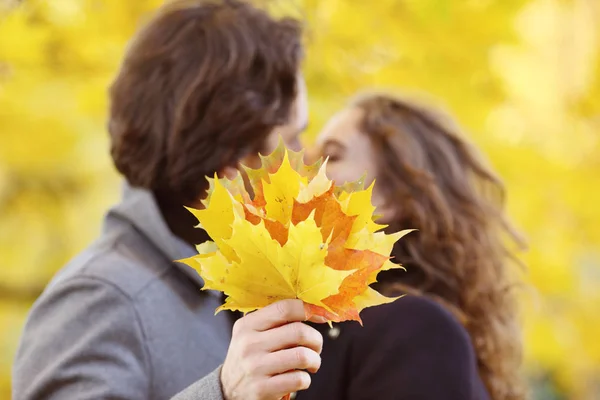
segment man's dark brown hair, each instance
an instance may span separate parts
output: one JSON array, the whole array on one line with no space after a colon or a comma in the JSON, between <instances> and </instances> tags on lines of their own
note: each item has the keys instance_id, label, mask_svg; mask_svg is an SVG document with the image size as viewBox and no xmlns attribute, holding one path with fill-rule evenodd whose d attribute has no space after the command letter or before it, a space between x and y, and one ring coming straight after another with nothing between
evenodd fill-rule
<instances>
[{"instance_id":1,"label":"man's dark brown hair","mask_svg":"<svg viewBox=\"0 0 600 400\"><path fill-rule=\"evenodd\" d=\"M112 157L117 168L132 185L165 194L181 204L194 203L208 187L204 176L211 175L227 166L235 166L240 158L252 151L258 151L269 133L288 120L297 92L296 82L302 56L301 27L298 21L288 18L276 20L262 10L242 1L234 0L211 1L190 0L172 2L161 8L156 16L134 39L126 55L120 71L110 90L111 107L109 124Z\"/></svg>"}]
</instances>

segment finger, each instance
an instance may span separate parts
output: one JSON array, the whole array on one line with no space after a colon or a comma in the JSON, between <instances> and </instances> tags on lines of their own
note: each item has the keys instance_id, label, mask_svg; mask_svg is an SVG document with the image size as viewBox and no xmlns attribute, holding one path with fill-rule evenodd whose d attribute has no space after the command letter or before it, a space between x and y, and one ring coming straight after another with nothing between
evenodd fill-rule
<instances>
[{"instance_id":1,"label":"finger","mask_svg":"<svg viewBox=\"0 0 600 400\"><path fill-rule=\"evenodd\" d=\"M244 317L245 321L245 325L251 329L258 331L263 331L292 322L306 321L306 316L303 303L301 300L293 299L279 301Z\"/></svg>"},{"instance_id":2,"label":"finger","mask_svg":"<svg viewBox=\"0 0 600 400\"><path fill-rule=\"evenodd\" d=\"M308 321L319 324L327 323L328 321L328 319L324 317L320 316L312 315L308 320Z\"/></svg>"},{"instance_id":3,"label":"finger","mask_svg":"<svg viewBox=\"0 0 600 400\"><path fill-rule=\"evenodd\" d=\"M268 393L273 393L275 398L281 398L286 395L295 392L308 389L311 383L311 377L306 371L290 371L268 378L266 384Z\"/></svg>"},{"instance_id":4,"label":"finger","mask_svg":"<svg viewBox=\"0 0 600 400\"><path fill-rule=\"evenodd\" d=\"M328 319L323 316L318 315L314 314L314 310L312 305L306 304L304 304L306 316L307 320L314 323L319 323L319 324L328 322Z\"/></svg>"},{"instance_id":5,"label":"finger","mask_svg":"<svg viewBox=\"0 0 600 400\"><path fill-rule=\"evenodd\" d=\"M321 364L321 358L317 352L305 347L300 346L263 355L258 363L256 372L261 375L274 375L284 373L293 370L306 370L312 373L317 372Z\"/></svg>"},{"instance_id":6,"label":"finger","mask_svg":"<svg viewBox=\"0 0 600 400\"><path fill-rule=\"evenodd\" d=\"M323 338L320 332L302 322L294 322L256 334L262 349L267 352L274 352L279 350L302 346L310 349L319 354L321 353L323 344Z\"/></svg>"}]
</instances>

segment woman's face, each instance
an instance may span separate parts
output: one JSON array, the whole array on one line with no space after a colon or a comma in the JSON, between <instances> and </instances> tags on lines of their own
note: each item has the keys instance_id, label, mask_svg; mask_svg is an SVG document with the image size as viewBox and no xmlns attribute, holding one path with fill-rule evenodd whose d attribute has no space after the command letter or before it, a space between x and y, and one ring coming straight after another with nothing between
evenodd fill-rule
<instances>
[{"instance_id":1,"label":"woman's face","mask_svg":"<svg viewBox=\"0 0 600 400\"><path fill-rule=\"evenodd\" d=\"M340 185L346 182L356 181L366 173L366 185L370 184L377 176L376 156L370 140L367 135L363 134L359 128L364 112L360 108L352 107L341 111L332 118L328 122L317 138L316 146L319 154L324 157L328 157L327 172L330 179L334 180L336 184ZM374 189L372 203L379 208L379 212L386 214L383 208L384 200L379 194L376 184Z\"/></svg>"}]
</instances>

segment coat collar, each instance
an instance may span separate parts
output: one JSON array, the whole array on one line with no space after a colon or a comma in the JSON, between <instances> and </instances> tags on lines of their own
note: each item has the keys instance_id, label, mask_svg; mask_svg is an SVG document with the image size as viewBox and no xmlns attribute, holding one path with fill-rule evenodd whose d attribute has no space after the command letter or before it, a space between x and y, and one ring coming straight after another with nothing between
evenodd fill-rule
<instances>
[{"instance_id":1,"label":"coat collar","mask_svg":"<svg viewBox=\"0 0 600 400\"><path fill-rule=\"evenodd\" d=\"M111 208L107 216L107 220L114 217L127 221L146 237L167 259L174 261L190 257L198 252L190 245L172 234L162 216L159 208L154 196L150 191L143 189L134 187L127 183L123 185L122 199L118 204ZM173 262L173 266L180 269L188 276L200 287L204 286L204 282L197 272L185 264Z\"/></svg>"}]
</instances>

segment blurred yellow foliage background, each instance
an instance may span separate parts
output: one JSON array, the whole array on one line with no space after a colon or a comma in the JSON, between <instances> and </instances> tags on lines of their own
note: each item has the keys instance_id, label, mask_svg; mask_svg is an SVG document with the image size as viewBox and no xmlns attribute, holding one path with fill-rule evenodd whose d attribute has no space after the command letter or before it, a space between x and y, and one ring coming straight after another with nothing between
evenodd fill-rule
<instances>
[{"instance_id":1,"label":"blurred yellow foliage background","mask_svg":"<svg viewBox=\"0 0 600 400\"><path fill-rule=\"evenodd\" d=\"M531 379L534 399L600 399L600 0L277 0L271 5L281 12L291 12L307 19L307 57L304 69L310 91L311 121L307 142L351 94L365 87L390 88L424 95L454 114L504 177L508 188L509 211L529 239L530 251L523 257L528 267L523 276L530 285L522 291L527 376ZM0 327L0 398L10 398L10 367L27 310L54 272L98 234L104 209L119 198L119 179L110 163L106 131L107 87L115 74L128 39L161 0L0 0Z\"/></svg>"}]
</instances>

